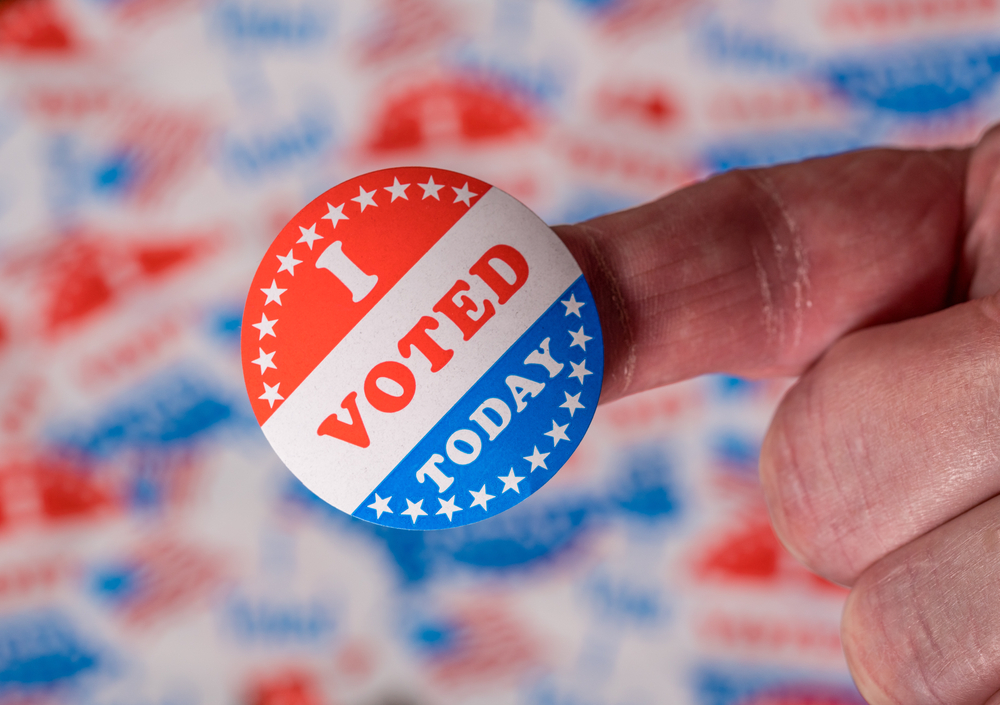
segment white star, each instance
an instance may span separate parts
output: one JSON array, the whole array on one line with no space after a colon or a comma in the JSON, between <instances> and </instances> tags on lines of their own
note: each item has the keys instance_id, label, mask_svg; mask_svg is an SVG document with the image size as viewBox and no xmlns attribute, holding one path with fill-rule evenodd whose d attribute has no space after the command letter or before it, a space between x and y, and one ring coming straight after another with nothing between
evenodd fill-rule
<instances>
[{"instance_id":1,"label":"white star","mask_svg":"<svg viewBox=\"0 0 1000 705\"><path fill-rule=\"evenodd\" d=\"M335 208L329 203L327 203L328 209L328 214L323 216L321 218L330 220L334 228L336 228L339 221L342 220L349 220L348 216L343 214L344 203Z\"/></svg>"},{"instance_id":2,"label":"white star","mask_svg":"<svg viewBox=\"0 0 1000 705\"><path fill-rule=\"evenodd\" d=\"M307 229L299 226L301 237L296 244L303 243L307 244L311 252L313 248L313 243L319 239L324 239L323 236L319 235L315 232L316 226L315 222L311 227Z\"/></svg>"},{"instance_id":3,"label":"white star","mask_svg":"<svg viewBox=\"0 0 1000 705\"><path fill-rule=\"evenodd\" d=\"M294 277L294 267L302 262L300 260L296 260L293 255L293 249L290 249L289 253L285 256L276 255L280 262L282 263L277 272L287 271Z\"/></svg>"},{"instance_id":4,"label":"white star","mask_svg":"<svg viewBox=\"0 0 1000 705\"><path fill-rule=\"evenodd\" d=\"M362 213L368 205L377 207L378 204L374 201L373 195L376 193L376 189L370 192L366 192L363 187L359 186L359 196L351 199L353 201L359 203Z\"/></svg>"},{"instance_id":5,"label":"white star","mask_svg":"<svg viewBox=\"0 0 1000 705\"><path fill-rule=\"evenodd\" d=\"M265 391L259 398L259 399L268 401L271 409L276 401L282 400L285 398L279 394L278 389L280 382L272 387L265 383L263 383Z\"/></svg>"},{"instance_id":6,"label":"white star","mask_svg":"<svg viewBox=\"0 0 1000 705\"><path fill-rule=\"evenodd\" d=\"M532 455L523 458L531 463L531 473L537 468L540 467L547 469L545 462L544 462L549 453L539 453L537 446L534 446Z\"/></svg>"},{"instance_id":7,"label":"white star","mask_svg":"<svg viewBox=\"0 0 1000 705\"><path fill-rule=\"evenodd\" d=\"M437 200L441 200L437 192L445 186L443 185L434 184L433 176L430 176L427 183L417 184L424 189L422 200L431 197L435 198Z\"/></svg>"},{"instance_id":8,"label":"white star","mask_svg":"<svg viewBox=\"0 0 1000 705\"><path fill-rule=\"evenodd\" d=\"M468 187L468 183L467 181L461 189L452 187L456 194L456 197L454 203L463 202L466 206L471 207L471 198L478 196L478 194L471 192Z\"/></svg>"},{"instance_id":9,"label":"white star","mask_svg":"<svg viewBox=\"0 0 1000 705\"><path fill-rule=\"evenodd\" d=\"M512 490L519 494L518 483L524 479L523 477L516 476L512 467L509 474L507 477L499 476L498 477L504 484L504 488L502 494L509 490Z\"/></svg>"},{"instance_id":10,"label":"white star","mask_svg":"<svg viewBox=\"0 0 1000 705\"><path fill-rule=\"evenodd\" d=\"M415 504L408 499L406 499L407 505L407 509L402 512L402 515L410 516L415 525L418 516L424 516L428 514L421 509L423 499L420 500Z\"/></svg>"},{"instance_id":11,"label":"white star","mask_svg":"<svg viewBox=\"0 0 1000 705\"><path fill-rule=\"evenodd\" d=\"M446 501L439 498L441 506L436 515L445 514L448 516L450 522L454 513L458 511L462 511L462 508L456 505L454 501L456 496L453 496L452 498Z\"/></svg>"},{"instance_id":12,"label":"white star","mask_svg":"<svg viewBox=\"0 0 1000 705\"><path fill-rule=\"evenodd\" d=\"M570 363L573 371L569 375L570 378L577 377L582 385L585 378L584 377L593 373L585 368L585 364L586 360L584 360L578 365L571 361Z\"/></svg>"},{"instance_id":13,"label":"white star","mask_svg":"<svg viewBox=\"0 0 1000 705\"><path fill-rule=\"evenodd\" d=\"M279 319L268 320L263 312L262 315L261 322L256 324L252 324L252 326L258 329L260 334L259 336L259 340L268 335L276 338L273 327Z\"/></svg>"},{"instance_id":14,"label":"white star","mask_svg":"<svg viewBox=\"0 0 1000 705\"><path fill-rule=\"evenodd\" d=\"M374 509L377 514L377 518L380 518L382 513L394 513L389 507L388 504L392 497L390 496L383 499L376 492L375 497L375 501L366 507Z\"/></svg>"},{"instance_id":15,"label":"white star","mask_svg":"<svg viewBox=\"0 0 1000 705\"><path fill-rule=\"evenodd\" d=\"M581 314L579 312L580 308L585 304L582 302L577 302L573 293L569 299L561 302L566 308L566 312L564 315L568 315L572 314L582 318Z\"/></svg>"},{"instance_id":16,"label":"white star","mask_svg":"<svg viewBox=\"0 0 1000 705\"><path fill-rule=\"evenodd\" d=\"M553 429L543 435L550 436L553 440L553 447L557 446L559 441L562 440L570 441L569 437L565 434L565 430L568 428L569 424L559 426L553 419L552 423Z\"/></svg>"},{"instance_id":17,"label":"white star","mask_svg":"<svg viewBox=\"0 0 1000 705\"><path fill-rule=\"evenodd\" d=\"M384 190L389 191L392 195L391 203L393 202L398 198L402 197L405 201L409 199L405 192L410 184L399 184L398 178L394 177L394 182L392 186L388 187L384 187Z\"/></svg>"},{"instance_id":18,"label":"white star","mask_svg":"<svg viewBox=\"0 0 1000 705\"><path fill-rule=\"evenodd\" d=\"M260 366L262 376L266 369L271 368L276 369L276 366L272 360L276 352L266 353L259 347L259 358L251 362L252 364L256 364Z\"/></svg>"},{"instance_id":19,"label":"white star","mask_svg":"<svg viewBox=\"0 0 1000 705\"><path fill-rule=\"evenodd\" d=\"M569 392L564 392L566 399L564 403L560 405L560 408L567 408L572 418L576 409L584 409L585 407L580 403L579 399L582 393L582 392L572 396L567 393Z\"/></svg>"},{"instance_id":20,"label":"white star","mask_svg":"<svg viewBox=\"0 0 1000 705\"><path fill-rule=\"evenodd\" d=\"M288 290L278 288L274 279L272 279L271 287L266 289L262 288L259 290L267 296L264 306L272 302L276 302L280 305L282 305L280 298L281 294L285 293Z\"/></svg>"},{"instance_id":21,"label":"white star","mask_svg":"<svg viewBox=\"0 0 1000 705\"><path fill-rule=\"evenodd\" d=\"M585 351L585 343L590 340L592 340L592 337L585 335L583 326L579 331L575 332L569 331L573 341L570 345L570 347L577 346L581 347L581 349Z\"/></svg>"},{"instance_id":22,"label":"white star","mask_svg":"<svg viewBox=\"0 0 1000 705\"><path fill-rule=\"evenodd\" d=\"M470 509L475 506L481 506L486 511L488 511L487 502L495 497L495 496L488 494L485 490L485 483L479 492L469 490L472 495L474 500L470 506Z\"/></svg>"}]
</instances>

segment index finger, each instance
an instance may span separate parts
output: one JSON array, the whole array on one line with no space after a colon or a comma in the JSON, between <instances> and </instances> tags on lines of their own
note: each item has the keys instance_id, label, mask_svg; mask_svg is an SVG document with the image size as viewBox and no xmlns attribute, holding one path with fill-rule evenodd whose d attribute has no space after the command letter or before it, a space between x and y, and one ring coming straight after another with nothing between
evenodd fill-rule
<instances>
[{"instance_id":1,"label":"index finger","mask_svg":"<svg viewBox=\"0 0 1000 705\"><path fill-rule=\"evenodd\" d=\"M578 260L592 287L604 331L606 358L602 402L704 373L722 372L748 377L795 375L805 370L836 338L861 327L918 316L944 307L952 296L963 237L964 194L969 150L912 151L879 149L851 153L769 168L725 173L636 208L556 230Z\"/></svg>"}]
</instances>

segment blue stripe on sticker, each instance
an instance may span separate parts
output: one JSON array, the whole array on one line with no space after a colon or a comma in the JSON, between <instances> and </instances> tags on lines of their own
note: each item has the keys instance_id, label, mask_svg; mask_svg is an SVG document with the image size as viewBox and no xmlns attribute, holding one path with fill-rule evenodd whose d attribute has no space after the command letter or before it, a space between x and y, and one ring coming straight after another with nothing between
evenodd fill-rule
<instances>
[{"instance_id":1,"label":"blue stripe on sticker","mask_svg":"<svg viewBox=\"0 0 1000 705\"><path fill-rule=\"evenodd\" d=\"M355 510L353 516L389 527L422 530L447 528L473 523L507 510L542 487L573 454L589 426L599 400L603 375L603 343L596 308L584 277L580 276L489 370L467 392Z\"/></svg>"}]
</instances>

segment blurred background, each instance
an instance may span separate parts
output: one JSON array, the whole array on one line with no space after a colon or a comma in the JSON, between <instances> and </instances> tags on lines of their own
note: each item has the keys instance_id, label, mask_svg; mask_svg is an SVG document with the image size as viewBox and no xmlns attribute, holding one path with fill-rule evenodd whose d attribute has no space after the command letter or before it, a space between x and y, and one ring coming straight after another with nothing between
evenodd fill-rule
<instances>
[{"instance_id":1,"label":"blurred background","mask_svg":"<svg viewBox=\"0 0 1000 705\"><path fill-rule=\"evenodd\" d=\"M242 383L237 346L243 301L258 260L289 217L324 190L354 175L385 166L420 164L464 171L513 193L551 223L575 221L639 203L716 172L879 144L936 145L972 141L1000 112L1000 0L5 0L0 3L0 702L112 705L435 705L448 703L562 705L857 705L837 635L845 591L810 575L782 550L770 529L755 473L760 439L787 381L760 383L724 377L702 378L601 407L585 443L551 483L511 512L470 527L431 533L393 531L351 520L312 496L274 456L253 419Z\"/></svg>"}]
</instances>

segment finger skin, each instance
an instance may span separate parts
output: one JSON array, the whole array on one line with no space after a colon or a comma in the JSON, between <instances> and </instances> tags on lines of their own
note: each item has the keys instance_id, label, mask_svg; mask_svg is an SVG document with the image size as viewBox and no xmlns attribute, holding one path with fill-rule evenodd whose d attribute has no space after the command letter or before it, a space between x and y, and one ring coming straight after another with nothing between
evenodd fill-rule
<instances>
[{"instance_id":1,"label":"finger skin","mask_svg":"<svg viewBox=\"0 0 1000 705\"><path fill-rule=\"evenodd\" d=\"M890 554L863 574L854 587L846 603L842 625L842 639L847 660L862 695L872 705L976 705L998 703L1000 684L1000 611L997 607L1000 582L1000 498L994 498Z\"/></svg>"},{"instance_id":2,"label":"finger skin","mask_svg":"<svg viewBox=\"0 0 1000 705\"><path fill-rule=\"evenodd\" d=\"M606 362L602 402L707 372L725 372L750 377L799 374L835 340L849 331L878 323L899 320L937 310L950 298L962 232L967 150L920 151L869 150L766 169L730 172L631 210L556 229L581 266L594 292L604 332Z\"/></svg>"},{"instance_id":3,"label":"finger skin","mask_svg":"<svg viewBox=\"0 0 1000 705\"><path fill-rule=\"evenodd\" d=\"M992 595L1000 567L1000 500L987 498L1000 492L997 397L1000 316L993 296L1000 284L1000 134L997 127L973 150L922 152L873 150L761 170L728 173L632 210L557 229L590 281L604 330L606 362L603 401L707 372L727 372L749 377L805 374L784 402L763 447L762 474L778 534L799 557L826 576L854 586L842 622L845 651L859 687L870 703L1000 704L1000 614ZM929 315L970 298L979 300Z\"/></svg>"},{"instance_id":4,"label":"finger skin","mask_svg":"<svg viewBox=\"0 0 1000 705\"><path fill-rule=\"evenodd\" d=\"M964 294L969 298L977 298L993 294L1000 289L1000 124L983 135L970 158L967 176L965 229L968 233L964 242L960 281L969 283L964 289L960 286L957 293L960 297Z\"/></svg>"},{"instance_id":5,"label":"finger skin","mask_svg":"<svg viewBox=\"0 0 1000 705\"><path fill-rule=\"evenodd\" d=\"M1000 300L992 297L962 304L917 319L861 330L840 340L787 393L775 415L763 445L760 462L761 479L776 532L788 548L813 571L842 584L851 585L862 571L885 555L1000 492L1000 332Z\"/></svg>"}]
</instances>

